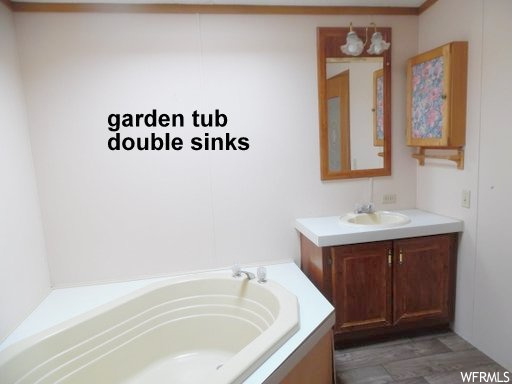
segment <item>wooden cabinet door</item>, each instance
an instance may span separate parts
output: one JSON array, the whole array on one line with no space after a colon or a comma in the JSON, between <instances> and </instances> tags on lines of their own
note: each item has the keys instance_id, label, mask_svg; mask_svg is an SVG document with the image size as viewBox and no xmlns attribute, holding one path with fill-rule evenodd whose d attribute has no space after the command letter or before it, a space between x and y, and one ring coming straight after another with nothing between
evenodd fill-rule
<instances>
[{"instance_id":1,"label":"wooden cabinet door","mask_svg":"<svg viewBox=\"0 0 512 384\"><path fill-rule=\"evenodd\" d=\"M391 258L392 246L392 241L379 242L331 247L332 269L332 286L333 303L336 309L336 319L335 332L343 332L387 326L392 324L392 304L391 300L392 288L392 262Z\"/></svg>"},{"instance_id":2,"label":"wooden cabinet door","mask_svg":"<svg viewBox=\"0 0 512 384\"><path fill-rule=\"evenodd\" d=\"M407 83L408 87L407 98L407 145L413 145L448 146L448 120L446 115L449 110L449 99L447 95L450 90L450 45L448 44L409 59L407 69Z\"/></svg>"},{"instance_id":3,"label":"wooden cabinet door","mask_svg":"<svg viewBox=\"0 0 512 384\"><path fill-rule=\"evenodd\" d=\"M467 71L467 42L452 42L409 59L407 63L407 126L406 133L407 145L423 147L461 147L465 145L466 105Z\"/></svg>"},{"instance_id":4,"label":"wooden cabinet door","mask_svg":"<svg viewBox=\"0 0 512 384\"><path fill-rule=\"evenodd\" d=\"M394 305L394 324L404 324L409 322L447 320L451 317L451 312L453 296L453 276L455 257L455 249L456 239L455 235L451 234L399 240L394 241L394 285L393 289Z\"/></svg>"}]
</instances>

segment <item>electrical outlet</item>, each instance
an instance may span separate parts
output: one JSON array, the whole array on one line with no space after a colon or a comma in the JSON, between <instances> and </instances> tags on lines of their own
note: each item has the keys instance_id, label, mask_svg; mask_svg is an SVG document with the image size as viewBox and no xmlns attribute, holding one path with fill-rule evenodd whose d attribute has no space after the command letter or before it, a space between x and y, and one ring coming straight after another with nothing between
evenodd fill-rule
<instances>
[{"instance_id":1,"label":"electrical outlet","mask_svg":"<svg viewBox=\"0 0 512 384\"><path fill-rule=\"evenodd\" d=\"M470 204L471 192L468 190L463 190L462 193L461 206L465 208L470 208Z\"/></svg>"},{"instance_id":2,"label":"electrical outlet","mask_svg":"<svg viewBox=\"0 0 512 384\"><path fill-rule=\"evenodd\" d=\"M385 204L395 204L397 201L397 197L396 193L390 193L388 194L384 194L382 199L382 203Z\"/></svg>"}]
</instances>

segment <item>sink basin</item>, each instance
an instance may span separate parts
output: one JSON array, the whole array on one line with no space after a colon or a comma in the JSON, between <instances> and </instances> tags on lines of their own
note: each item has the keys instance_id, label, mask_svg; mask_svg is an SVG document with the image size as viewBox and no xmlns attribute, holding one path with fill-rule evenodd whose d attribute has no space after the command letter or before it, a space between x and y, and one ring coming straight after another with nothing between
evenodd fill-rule
<instances>
[{"instance_id":1,"label":"sink basin","mask_svg":"<svg viewBox=\"0 0 512 384\"><path fill-rule=\"evenodd\" d=\"M362 213L358 214L354 213L350 213L340 218L341 222L345 224L356 226L367 227L394 227L404 225L410 222L409 217L403 214L397 212L383 211L378 211L369 214L367 213Z\"/></svg>"}]
</instances>

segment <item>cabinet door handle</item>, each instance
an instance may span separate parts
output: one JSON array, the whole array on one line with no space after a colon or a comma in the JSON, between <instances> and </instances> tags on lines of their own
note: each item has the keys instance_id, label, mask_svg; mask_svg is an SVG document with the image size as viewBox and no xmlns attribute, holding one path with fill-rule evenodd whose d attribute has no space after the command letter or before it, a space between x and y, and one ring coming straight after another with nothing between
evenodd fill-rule
<instances>
[{"instance_id":1,"label":"cabinet door handle","mask_svg":"<svg viewBox=\"0 0 512 384\"><path fill-rule=\"evenodd\" d=\"M399 264L402 265L403 263L403 252L401 248L399 251Z\"/></svg>"},{"instance_id":2,"label":"cabinet door handle","mask_svg":"<svg viewBox=\"0 0 512 384\"><path fill-rule=\"evenodd\" d=\"M388 249L388 264L391 268L392 264L392 250L390 249Z\"/></svg>"}]
</instances>

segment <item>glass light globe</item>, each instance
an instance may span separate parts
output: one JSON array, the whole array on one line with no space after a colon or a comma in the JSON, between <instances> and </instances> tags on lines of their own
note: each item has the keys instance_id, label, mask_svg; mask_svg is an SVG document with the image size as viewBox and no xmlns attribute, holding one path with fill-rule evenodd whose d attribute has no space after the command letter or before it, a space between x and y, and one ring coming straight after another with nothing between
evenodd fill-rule
<instances>
[{"instance_id":1,"label":"glass light globe","mask_svg":"<svg viewBox=\"0 0 512 384\"><path fill-rule=\"evenodd\" d=\"M352 56L357 56L361 54L364 48L364 45L360 38L359 38L355 32L349 32L347 35L346 44L342 46L341 45L341 50L344 54Z\"/></svg>"},{"instance_id":2,"label":"glass light globe","mask_svg":"<svg viewBox=\"0 0 512 384\"><path fill-rule=\"evenodd\" d=\"M390 47L390 43L384 41L381 32L374 32L371 39L371 44L368 50L366 51L370 54L375 55L379 55Z\"/></svg>"}]
</instances>

